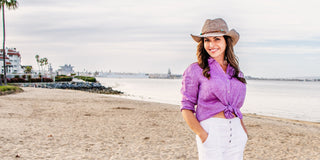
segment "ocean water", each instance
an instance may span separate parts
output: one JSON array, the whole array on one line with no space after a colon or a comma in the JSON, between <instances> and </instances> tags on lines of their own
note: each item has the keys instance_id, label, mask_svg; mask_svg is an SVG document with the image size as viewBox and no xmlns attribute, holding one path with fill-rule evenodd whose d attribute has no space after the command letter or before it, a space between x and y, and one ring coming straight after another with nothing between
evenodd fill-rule
<instances>
[{"instance_id":1,"label":"ocean water","mask_svg":"<svg viewBox=\"0 0 320 160\"><path fill-rule=\"evenodd\" d=\"M246 97L245 102L241 110L244 113L254 113L260 115L272 116L277 117L307 121L320 122L320 82L309 82L287 81L278 81L256 80L248 80ZM125 92L125 94L119 97L149 101L180 105L181 97L180 91L182 79L138 79L116 78L106 78L98 77L97 80L105 86L109 86L117 90Z\"/></svg>"}]
</instances>

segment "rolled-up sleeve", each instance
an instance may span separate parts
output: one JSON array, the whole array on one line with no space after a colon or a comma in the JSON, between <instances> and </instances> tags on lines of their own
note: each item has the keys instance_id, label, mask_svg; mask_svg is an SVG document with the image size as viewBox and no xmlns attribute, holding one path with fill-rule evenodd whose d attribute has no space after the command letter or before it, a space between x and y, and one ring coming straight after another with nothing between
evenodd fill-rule
<instances>
[{"instance_id":1,"label":"rolled-up sleeve","mask_svg":"<svg viewBox=\"0 0 320 160\"><path fill-rule=\"evenodd\" d=\"M181 107L181 111L184 110L191 110L194 114L195 110L195 106L197 103L198 95L199 79L198 81L197 71L195 67L196 64L192 64L186 69L183 75L181 92L182 96Z\"/></svg>"}]
</instances>

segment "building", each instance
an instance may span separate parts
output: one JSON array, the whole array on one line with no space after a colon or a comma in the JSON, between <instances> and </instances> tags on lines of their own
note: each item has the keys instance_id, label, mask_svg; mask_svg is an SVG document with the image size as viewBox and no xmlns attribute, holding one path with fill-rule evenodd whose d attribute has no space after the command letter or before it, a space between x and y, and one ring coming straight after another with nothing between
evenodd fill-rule
<instances>
[{"instance_id":1,"label":"building","mask_svg":"<svg viewBox=\"0 0 320 160\"><path fill-rule=\"evenodd\" d=\"M22 74L24 72L21 65L21 56L19 52L19 51L16 50L16 48L6 48L6 54L5 58L6 66L7 69L6 70L8 74ZM0 62L1 74L5 73L4 72L3 63L3 49L0 49Z\"/></svg>"},{"instance_id":2,"label":"building","mask_svg":"<svg viewBox=\"0 0 320 160\"><path fill-rule=\"evenodd\" d=\"M58 74L61 75L71 75L71 73L75 73L73 69L74 67L75 66L71 66L69 63L69 65L65 64L64 66L60 66L60 69L58 69Z\"/></svg>"},{"instance_id":3,"label":"building","mask_svg":"<svg viewBox=\"0 0 320 160\"><path fill-rule=\"evenodd\" d=\"M4 73L3 64L3 54L0 54L0 65L1 71L0 69L0 74L3 74ZM9 58L7 57L5 57L5 61L7 66L12 64L9 62ZM8 73L8 70L7 71Z\"/></svg>"}]
</instances>

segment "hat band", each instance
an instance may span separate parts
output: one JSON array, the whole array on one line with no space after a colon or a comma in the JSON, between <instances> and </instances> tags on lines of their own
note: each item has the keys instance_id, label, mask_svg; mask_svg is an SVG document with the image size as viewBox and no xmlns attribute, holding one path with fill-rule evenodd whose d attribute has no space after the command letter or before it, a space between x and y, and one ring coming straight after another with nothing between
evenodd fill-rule
<instances>
[{"instance_id":1,"label":"hat band","mask_svg":"<svg viewBox=\"0 0 320 160\"><path fill-rule=\"evenodd\" d=\"M221 30L215 31L209 31L200 33L200 35L202 35L212 33L221 33L226 34L226 33L222 28Z\"/></svg>"}]
</instances>

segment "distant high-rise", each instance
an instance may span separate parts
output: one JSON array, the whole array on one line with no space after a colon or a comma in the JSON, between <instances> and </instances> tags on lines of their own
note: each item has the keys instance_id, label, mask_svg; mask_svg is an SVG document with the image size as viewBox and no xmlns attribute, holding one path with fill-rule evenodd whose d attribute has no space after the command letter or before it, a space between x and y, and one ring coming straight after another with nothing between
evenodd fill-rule
<instances>
[{"instance_id":1,"label":"distant high-rise","mask_svg":"<svg viewBox=\"0 0 320 160\"><path fill-rule=\"evenodd\" d=\"M167 78L171 78L172 77L170 67L168 70Z\"/></svg>"}]
</instances>

